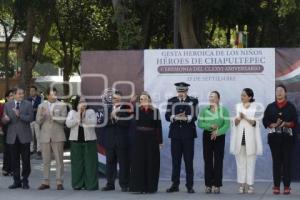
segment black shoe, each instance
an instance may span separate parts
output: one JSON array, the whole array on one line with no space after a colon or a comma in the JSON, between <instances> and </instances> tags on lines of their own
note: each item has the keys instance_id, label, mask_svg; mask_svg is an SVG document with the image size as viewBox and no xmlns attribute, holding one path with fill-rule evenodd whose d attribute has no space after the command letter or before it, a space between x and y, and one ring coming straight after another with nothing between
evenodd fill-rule
<instances>
[{"instance_id":1,"label":"black shoe","mask_svg":"<svg viewBox=\"0 0 300 200\"><path fill-rule=\"evenodd\" d=\"M23 187L22 186L22 184L21 183L17 183L15 182L7 188L11 189L15 189Z\"/></svg>"},{"instance_id":2,"label":"black shoe","mask_svg":"<svg viewBox=\"0 0 300 200\"><path fill-rule=\"evenodd\" d=\"M42 160L42 156L41 152L37 152L36 156L35 157L36 160Z\"/></svg>"},{"instance_id":3,"label":"black shoe","mask_svg":"<svg viewBox=\"0 0 300 200\"><path fill-rule=\"evenodd\" d=\"M147 191L146 194L153 194L157 192L158 191Z\"/></svg>"},{"instance_id":4,"label":"black shoe","mask_svg":"<svg viewBox=\"0 0 300 200\"><path fill-rule=\"evenodd\" d=\"M179 192L179 187L177 186L172 185L169 189L166 190L167 193Z\"/></svg>"},{"instance_id":5,"label":"black shoe","mask_svg":"<svg viewBox=\"0 0 300 200\"><path fill-rule=\"evenodd\" d=\"M2 175L5 176L9 176L10 173L4 170L2 170Z\"/></svg>"},{"instance_id":6,"label":"black shoe","mask_svg":"<svg viewBox=\"0 0 300 200\"><path fill-rule=\"evenodd\" d=\"M188 188L187 191L190 195L191 194L195 193L195 190L192 188Z\"/></svg>"},{"instance_id":7,"label":"black shoe","mask_svg":"<svg viewBox=\"0 0 300 200\"><path fill-rule=\"evenodd\" d=\"M129 188L127 187L122 187L121 191L124 192L129 192Z\"/></svg>"},{"instance_id":8,"label":"black shoe","mask_svg":"<svg viewBox=\"0 0 300 200\"><path fill-rule=\"evenodd\" d=\"M24 190L28 190L30 188L28 183L24 183L23 182L22 187Z\"/></svg>"},{"instance_id":9,"label":"black shoe","mask_svg":"<svg viewBox=\"0 0 300 200\"><path fill-rule=\"evenodd\" d=\"M57 186L57 190L64 190L64 188L62 184L58 184Z\"/></svg>"},{"instance_id":10,"label":"black shoe","mask_svg":"<svg viewBox=\"0 0 300 200\"><path fill-rule=\"evenodd\" d=\"M115 190L115 186L112 186L108 185L104 187L100 190L105 191L110 191Z\"/></svg>"},{"instance_id":11,"label":"black shoe","mask_svg":"<svg viewBox=\"0 0 300 200\"><path fill-rule=\"evenodd\" d=\"M213 194L220 194L221 190L220 192L220 187L214 187L212 191L215 193Z\"/></svg>"},{"instance_id":12,"label":"black shoe","mask_svg":"<svg viewBox=\"0 0 300 200\"><path fill-rule=\"evenodd\" d=\"M43 190L50 189L50 186L47 184L41 184L38 188L38 190Z\"/></svg>"},{"instance_id":13,"label":"black shoe","mask_svg":"<svg viewBox=\"0 0 300 200\"><path fill-rule=\"evenodd\" d=\"M212 187L206 187L205 190L206 195L207 194L211 194L212 192Z\"/></svg>"}]
</instances>

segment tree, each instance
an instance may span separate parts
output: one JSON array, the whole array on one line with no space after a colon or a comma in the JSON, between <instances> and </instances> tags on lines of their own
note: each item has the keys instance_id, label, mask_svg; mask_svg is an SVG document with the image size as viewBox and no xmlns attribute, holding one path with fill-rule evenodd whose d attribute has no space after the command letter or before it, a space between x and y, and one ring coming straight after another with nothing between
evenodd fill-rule
<instances>
[{"instance_id":1,"label":"tree","mask_svg":"<svg viewBox=\"0 0 300 200\"><path fill-rule=\"evenodd\" d=\"M118 37L119 49L140 49L143 43L142 28L142 23L141 19L137 16L136 9L136 2L133 0L112 0L112 4L114 12L113 21L116 24Z\"/></svg>"},{"instance_id":2,"label":"tree","mask_svg":"<svg viewBox=\"0 0 300 200\"><path fill-rule=\"evenodd\" d=\"M5 82L6 86L5 87L7 91L9 88L9 79L10 75L9 73L10 69L9 62L9 49L12 38L14 37L17 32L18 26L18 13L16 1L10 0L5 0L7 1L3 1L3 3L1 7L0 8L0 24L3 28L4 31L5 41L3 53L4 59Z\"/></svg>"},{"instance_id":3,"label":"tree","mask_svg":"<svg viewBox=\"0 0 300 200\"><path fill-rule=\"evenodd\" d=\"M111 25L110 20L112 16L112 10L108 7L99 3L97 0L58 0L55 7L55 11L54 24L50 32L50 37L46 47L45 53L47 58L63 69L63 79L65 83L69 81L71 75L75 72L80 73L79 67L80 59L80 52L85 49L95 49L99 48L104 49L113 49L117 47L116 39L114 38L115 34ZM69 95L69 84L63 84L64 94ZM109 32L110 27L112 31Z\"/></svg>"},{"instance_id":4,"label":"tree","mask_svg":"<svg viewBox=\"0 0 300 200\"><path fill-rule=\"evenodd\" d=\"M156 0L146 0L142 1L138 0L101 0L109 5L110 4L112 5L114 13L113 17L113 21L116 25L117 32L118 36L118 42L119 44L118 49L146 49L146 48L159 46L160 47L169 47L172 43L172 37L169 36L173 33L172 26L172 0L166 0L162 1ZM160 42L164 41L165 43Z\"/></svg>"},{"instance_id":5,"label":"tree","mask_svg":"<svg viewBox=\"0 0 300 200\"><path fill-rule=\"evenodd\" d=\"M183 49L184 48L198 48L201 46L200 45L195 34L193 16L193 1L191 0L184 0L182 1L181 2L180 10L179 23L179 28L181 39Z\"/></svg>"},{"instance_id":6,"label":"tree","mask_svg":"<svg viewBox=\"0 0 300 200\"><path fill-rule=\"evenodd\" d=\"M20 86L26 89L28 95L32 78L32 71L35 65L42 57L46 42L47 42L49 33L53 20L54 11L56 0L24 0L20 3L24 11L24 30L26 33L24 40L21 46L21 79ZM36 47L33 43L33 38L36 34L40 38L40 42Z\"/></svg>"}]
</instances>

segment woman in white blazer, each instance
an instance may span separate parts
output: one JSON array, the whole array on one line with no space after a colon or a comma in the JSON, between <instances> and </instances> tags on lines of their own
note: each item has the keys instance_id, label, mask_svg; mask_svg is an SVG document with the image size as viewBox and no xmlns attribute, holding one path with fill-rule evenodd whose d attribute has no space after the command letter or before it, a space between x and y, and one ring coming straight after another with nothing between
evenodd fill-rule
<instances>
[{"instance_id":1,"label":"woman in white blazer","mask_svg":"<svg viewBox=\"0 0 300 200\"><path fill-rule=\"evenodd\" d=\"M259 121L256 117L257 110L257 106L254 102L254 94L251 88L246 88L242 90L241 99L242 102L236 105L236 116L232 124L232 128L230 146L230 152L235 155L237 168L237 182L240 184L239 189L239 193L254 193L254 179L255 173L256 155L262 155L262 143L260 130L259 125Z\"/></svg>"},{"instance_id":2,"label":"woman in white blazer","mask_svg":"<svg viewBox=\"0 0 300 200\"><path fill-rule=\"evenodd\" d=\"M98 175L97 168L98 162L96 142L96 138L95 127L97 123L97 119L95 111L92 109L88 109L86 103L84 99L77 96L76 97L73 103L73 109L70 111L66 120L66 125L71 129L70 134L69 140L71 141L71 166L72 182L72 186L74 190L79 190L83 189L90 190L98 190Z\"/></svg>"}]
</instances>

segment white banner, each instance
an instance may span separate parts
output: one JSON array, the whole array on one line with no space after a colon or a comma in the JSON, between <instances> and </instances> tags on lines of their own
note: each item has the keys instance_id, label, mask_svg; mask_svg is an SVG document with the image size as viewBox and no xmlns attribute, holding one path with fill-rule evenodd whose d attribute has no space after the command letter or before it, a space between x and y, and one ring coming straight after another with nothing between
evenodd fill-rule
<instances>
[{"instance_id":1,"label":"white banner","mask_svg":"<svg viewBox=\"0 0 300 200\"><path fill-rule=\"evenodd\" d=\"M185 82L190 84L189 95L199 98L200 109L208 103L208 96L211 91L216 90L220 92L221 96L221 103L229 109L231 116L234 116L234 107L236 103L240 102L240 96L243 88L249 88L253 89L256 101L264 106L263 110L270 102L274 101L275 79L275 49L267 48L263 49L196 49L168 50L146 50L144 53L144 89L149 92L153 99L154 104L161 110L161 116L163 120L164 134L164 142L165 146L162 151L161 174L161 178L171 179L171 165L170 142L168 138L168 124L164 118L166 105L168 98L176 95L174 83L179 82ZM258 179L271 179L271 172L272 172L270 151L266 141L266 131L262 127L262 133L264 141L264 155L258 158L256 174ZM204 169L202 151L202 130L198 129L198 137L195 144L195 157L194 161L195 179L203 179ZM226 139L226 147L224 163L224 179L236 179L236 169L234 157L228 152L230 132L228 132Z\"/></svg>"}]
</instances>

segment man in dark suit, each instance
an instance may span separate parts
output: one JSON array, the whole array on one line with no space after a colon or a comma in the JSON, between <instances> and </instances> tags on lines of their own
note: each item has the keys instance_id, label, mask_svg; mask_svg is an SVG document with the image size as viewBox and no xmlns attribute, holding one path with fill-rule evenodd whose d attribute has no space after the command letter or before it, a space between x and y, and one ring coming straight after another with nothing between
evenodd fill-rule
<instances>
[{"instance_id":1,"label":"man in dark suit","mask_svg":"<svg viewBox=\"0 0 300 200\"><path fill-rule=\"evenodd\" d=\"M194 173L193 169L194 149L194 140L197 136L195 122L197 119L197 110L198 100L194 98L187 95L189 84L182 82L175 84L178 95L168 100L167 110L165 116L166 120L170 122L169 138L171 138L171 144L172 166L172 180L173 184L167 191L168 193L175 192L179 192L180 177L182 155L185 163L186 175L186 185L188 193L194 193L193 184L193 179Z\"/></svg>"},{"instance_id":2,"label":"man in dark suit","mask_svg":"<svg viewBox=\"0 0 300 200\"><path fill-rule=\"evenodd\" d=\"M41 96L38 95L38 91L36 86L32 85L30 88L30 96L27 100L31 102L33 107L34 115L34 120L31 124L31 128L33 139L33 140L30 147L31 154L34 154L36 150L37 155L36 159L41 159L41 154L40 139L39 141L40 135L40 125L35 121L36 119L37 110L39 105L41 104L42 100Z\"/></svg>"},{"instance_id":3,"label":"man in dark suit","mask_svg":"<svg viewBox=\"0 0 300 200\"><path fill-rule=\"evenodd\" d=\"M30 144L30 153L33 154L36 152L36 159L40 160L41 159L42 159L41 149L40 140L40 136L41 128L39 124L35 122L38 107L42 102L42 98L39 94L38 96L38 90L36 86L34 85L33 84L30 88L30 95L27 100L31 102L33 108L33 112L34 120L30 125L31 129L32 137L33 138L31 143Z\"/></svg>"},{"instance_id":4,"label":"man in dark suit","mask_svg":"<svg viewBox=\"0 0 300 200\"><path fill-rule=\"evenodd\" d=\"M3 121L7 126L7 132L6 141L9 147L9 150L11 155L13 176L14 182L8 189L14 189L22 187L24 189L29 189L28 177L29 177L31 171L30 160L30 143L32 140L32 136L30 127L30 123L34 120L33 107L29 101L24 100L24 90L18 87L14 92L14 100L6 103L4 108ZM20 156L22 160L22 179L21 181L20 168Z\"/></svg>"},{"instance_id":5,"label":"man in dark suit","mask_svg":"<svg viewBox=\"0 0 300 200\"><path fill-rule=\"evenodd\" d=\"M117 170L117 164L119 164L119 183L121 187L123 192L127 192L129 189L129 175L130 171L129 154L129 132L130 118L131 114L130 111L130 107L121 101L122 97L120 91L113 91L111 104L107 103L104 113L104 126L101 130L102 134L102 141L101 143L104 147L106 151L106 174L107 182L106 186L102 188L102 191L109 191L115 189L115 181Z\"/></svg>"}]
</instances>

